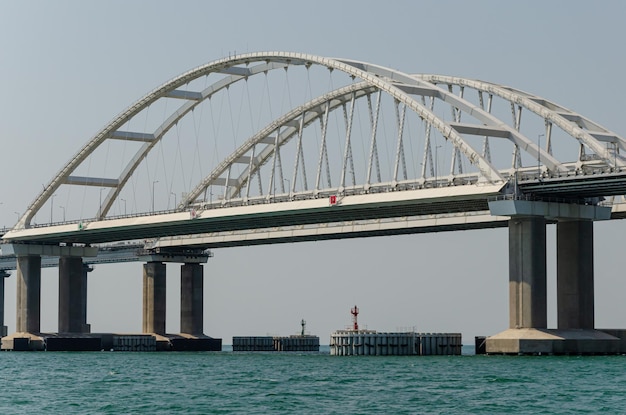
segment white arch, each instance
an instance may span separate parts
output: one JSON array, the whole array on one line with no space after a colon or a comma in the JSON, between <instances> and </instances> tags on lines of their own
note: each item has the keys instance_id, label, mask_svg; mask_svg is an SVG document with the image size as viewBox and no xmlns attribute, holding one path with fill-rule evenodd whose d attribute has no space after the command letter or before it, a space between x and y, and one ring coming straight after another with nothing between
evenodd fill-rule
<instances>
[{"instance_id":1,"label":"white arch","mask_svg":"<svg viewBox=\"0 0 626 415\"><path fill-rule=\"evenodd\" d=\"M610 154L601 141L610 141L618 144L621 149L626 150L626 140L613 132L581 115L555 103L538 96L513 88L482 81L458 77L427 74L418 74L414 77L433 83L441 83L469 87L473 89L495 95L512 103L518 104L560 128L573 138L586 145L597 154L603 156L607 164L617 167L626 167L626 158L620 154ZM580 124L588 126L588 130L595 129L592 133L582 128ZM547 153L542 152L542 161Z\"/></svg>"},{"instance_id":2,"label":"white arch","mask_svg":"<svg viewBox=\"0 0 626 415\"><path fill-rule=\"evenodd\" d=\"M71 158L30 205L17 223L16 228L29 227L34 216L62 184L88 184L111 188L98 211L99 218L105 217L120 192L141 162L172 126L202 102L217 92L237 82L258 74L292 65L318 65L343 72L364 82L361 90L375 88L389 95L417 114L427 123L434 127L460 151L480 172L482 179L489 182L505 182L505 178L490 162L471 147L457 130L454 123L447 123L415 99L414 95L435 97L471 115L484 125L505 131L512 142L530 154L541 158L547 168L556 172L565 171L563 164L516 130L481 108L435 84L442 83L466 86L493 94L523 106L558 126L598 154L604 154L607 160L613 160L617 166L626 166L626 159L618 153L608 158L608 152L601 143L601 139L608 139L618 143L621 148L626 149L625 140L581 116L540 98L514 89L479 81L435 75L412 75L380 66L354 60L327 58L308 54L285 52L262 52L246 54L220 59L193 69L166 82L137 101L117 116ZM72 174L106 139L121 138L143 142L141 147L116 179L75 178ZM121 127L146 108L161 98L184 98L184 103L174 112L151 134L119 131ZM192 201L239 157L267 134L264 129L251 138L225 160L191 192L185 203ZM189 82L212 73L218 73L226 75L200 92L191 92L177 89ZM567 111L586 125L592 126L598 133L590 132L576 126L563 114ZM296 108L266 128L292 120L301 108ZM328 100L335 91L306 105L319 105ZM269 157L271 150L267 149L261 157ZM280 140L286 140L291 136L287 133ZM237 180L242 183L243 174Z\"/></svg>"}]
</instances>

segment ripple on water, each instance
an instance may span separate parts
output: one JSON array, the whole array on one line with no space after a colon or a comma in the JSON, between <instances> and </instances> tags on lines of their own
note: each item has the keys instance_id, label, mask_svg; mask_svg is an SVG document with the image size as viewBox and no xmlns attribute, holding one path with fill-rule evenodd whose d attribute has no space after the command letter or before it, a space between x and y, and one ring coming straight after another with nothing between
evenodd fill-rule
<instances>
[{"instance_id":1,"label":"ripple on water","mask_svg":"<svg viewBox=\"0 0 626 415\"><path fill-rule=\"evenodd\" d=\"M473 413L624 413L623 404L626 400L626 357L539 357L535 358L494 356L430 357L338 357L320 354L188 353L0 353L0 379L3 389L0 395L0 413L21 413L42 411L48 414L85 413L117 414L122 413L214 414L237 413L257 414L274 413L282 414L301 413L350 414L389 413L399 414L432 413L458 414Z\"/></svg>"}]
</instances>

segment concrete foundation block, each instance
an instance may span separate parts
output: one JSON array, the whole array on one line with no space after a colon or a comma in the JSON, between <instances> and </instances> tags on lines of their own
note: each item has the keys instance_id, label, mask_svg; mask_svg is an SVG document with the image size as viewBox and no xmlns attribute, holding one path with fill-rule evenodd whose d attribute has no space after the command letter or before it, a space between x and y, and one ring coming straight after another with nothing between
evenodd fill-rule
<instances>
[{"instance_id":1,"label":"concrete foundation block","mask_svg":"<svg viewBox=\"0 0 626 415\"><path fill-rule=\"evenodd\" d=\"M626 329L597 329L600 331L617 338L620 340L619 343L619 353L622 354L626 354Z\"/></svg>"},{"instance_id":2,"label":"concrete foundation block","mask_svg":"<svg viewBox=\"0 0 626 415\"><path fill-rule=\"evenodd\" d=\"M19 332L2 338L0 346L1 350L28 351L44 350L45 346L44 339L41 337L31 333Z\"/></svg>"},{"instance_id":3,"label":"concrete foundation block","mask_svg":"<svg viewBox=\"0 0 626 415\"><path fill-rule=\"evenodd\" d=\"M510 329L486 339L486 354L512 354L531 355L546 354L550 355L579 354L591 355L598 354L621 354L622 339L602 331L590 329L570 330L546 329Z\"/></svg>"}]
</instances>

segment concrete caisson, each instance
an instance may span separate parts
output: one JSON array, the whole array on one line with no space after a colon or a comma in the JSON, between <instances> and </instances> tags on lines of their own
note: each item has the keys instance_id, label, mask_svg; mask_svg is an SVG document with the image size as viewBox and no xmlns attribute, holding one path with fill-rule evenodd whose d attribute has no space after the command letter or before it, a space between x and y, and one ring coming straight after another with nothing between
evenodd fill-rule
<instances>
[{"instance_id":1,"label":"concrete caisson","mask_svg":"<svg viewBox=\"0 0 626 415\"><path fill-rule=\"evenodd\" d=\"M264 351L271 352L275 351L282 352L319 352L319 337L310 335L294 335L290 336L239 336L233 337L232 343L233 351Z\"/></svg>"},{"instance_id":2,"label":"concrete caisson","mask_svg":"<svg viewBox=\"0 0 626 415\"><path fill-rule=\"evenodd\" d=\"M460 333L419 333L415 332L381 333L371 330L340 330L332 333L330 340L330 354L340 356L360 355L365 356L388 356L395 355L400 356L413 355L417 356L438 355L461 355L462 337Z\"/></svg>"}]
</instances>

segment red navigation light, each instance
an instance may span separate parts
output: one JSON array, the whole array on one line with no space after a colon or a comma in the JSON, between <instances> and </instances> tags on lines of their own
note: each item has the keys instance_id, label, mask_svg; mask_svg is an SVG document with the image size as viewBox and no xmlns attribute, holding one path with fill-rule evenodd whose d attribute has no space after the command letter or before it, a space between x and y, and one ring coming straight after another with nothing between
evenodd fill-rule
<instances>
[{"instance_id":1,"label":"red navigation light","mask_svg":"<svg viewBox=\"0 0 626 415\"><path fill-rule=\"evenodd\" d=\"M329 198L329 204L332 205L336 205L337 203L337 196L335 195L330 195Z\"/></svg>"},{"instance_id":2,"label":"red navigation light","mask_svg":"<svg viewBox=\"0 0 626 415\"><path fill-rule=\"evenodd\" d=\"M358 331L358 324L357 317L359 313L359 310L357 306L355 304L354 308L351 309L351 313L353 317L352 319L353 321L353 329L357 331Z\"/></svg>"}]
</instances>

